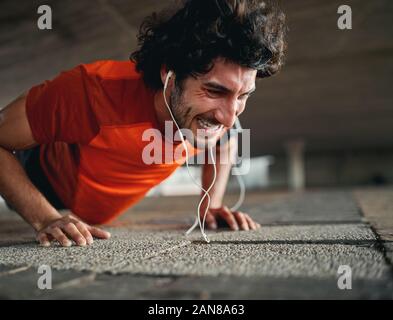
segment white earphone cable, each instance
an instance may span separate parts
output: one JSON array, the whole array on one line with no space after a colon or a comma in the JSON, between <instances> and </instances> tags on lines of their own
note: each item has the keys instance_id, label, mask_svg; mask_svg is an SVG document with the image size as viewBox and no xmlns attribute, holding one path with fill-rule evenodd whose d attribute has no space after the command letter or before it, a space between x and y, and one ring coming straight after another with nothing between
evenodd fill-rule
<instances>
[{"instance_id":1,"label":"white earphone cable","mask_svg":"<svg viewBox=\"0 0 393 320\"><path fill-rule=\"evenodd\" d=\"M235 205L234 205L229 209L232 211L238 211L239 209L242 205L244 201L245 197L245 190L246 192L245 184L243 180L240 175L237 174L236 177L239 184L240 189L240 193L239 198ZM236 168L233 169L237 170Z\"/></svg>"},{"instance_id":2,"label":"white earphone cable","mask_svg":"<svg viewBox=\"0 0 393 320\"><path fill-rule=\"evenodd\" d=\"M244 202L246 189L244 181L241 176L238 168L235 167L231 169L234 171L240 188L240 193L239 198L235 205L229 209L232 211L238 211L238 210ZM238 118L239 117L236 117L235 124L236 130L240 133L244 132L243 131L243 129Z\"/></svg>"},{"instance_id":3,"label":"white earphone cable","mask_svg":"<svg viewBox=\"0 0 393 320\"><path fill-rule=\"evenodd\" d=\"M209 148L209 155L212 161L213 166L214 170L212 183L206 191L195 179L190 171L188 159L189 155L187 146L180 128L178 125L176 120L168 103L165 95L169 79L172 74L172 71L169 71L165 81L163 93L164 100L171 117L177 128L185 151L186 155L185 161L188 173L193 182L204 194L200 200L197 209L197 216L193 225L189 228L185 234L188 235L199 225L201 233L205 240L208 244L210 241L205 232L205 223L207 212L210 206L211 199L209 193L214 184L216 180L217 172L216 164L213 152L213 148ZM243 203L245 198L245 185L239 174L236 174L236 177L239 184L240 190L240 195L238 200L234 206L229 209L232 211L237 211ZM206 197L208 202L203 215L203 221L201 221L200 213L200 209L203 202ZM242 130L240 123L238 119L236 119L236 127L239 132L243 131ZM237 167L232 170L238 171Z\"/></svg>"},{"instance_id":4,"label":"white earphone cable","mask_svg":"<svg viewBox=\"0 0 393 320\"><path fill-rule=\"evenodd\" d=\"M213 153L213 148L209 148L210 153L209 153L212 160L213 165L214 169L214 173L212 182L208 189L206 190L199 184L190 172L188 159L189 155L187 146L180 128L177 123L177 122L167 101L166 96L166 91L169 79L172 74L172 71L169 71L166 78L164 86L163 93L164 101L172 119L176 126L178 130L186 155L185 161L188 173L191 178L193 182L197 187L201 189L204 194L200 200L198 206L197 211L197 215L196 219L194 223L191 227L186 233L188 236L196 227L199 224L200 229L203 237L204 237L205 241L209 243L210 241L205 232L205 228L204 228L207 212L209 208L211 199L210 198L209 192L213 186L215 182L217 173L215 160ZM203 221L201 221L200 212L200 207L206 197L208 202L203 216Z\"/></svg>"}]
</instances>

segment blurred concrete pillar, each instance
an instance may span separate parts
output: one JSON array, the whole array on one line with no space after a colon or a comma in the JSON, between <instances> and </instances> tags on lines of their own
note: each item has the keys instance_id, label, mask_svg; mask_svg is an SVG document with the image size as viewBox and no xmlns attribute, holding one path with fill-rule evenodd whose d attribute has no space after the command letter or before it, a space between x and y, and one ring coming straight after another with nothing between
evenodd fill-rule
<instances>
[{"instance_id":1,"label":"blurred concrete pillar","mask_svg":"<svg viewBox=\"0 0 393 320\"><path fill-rule=\"evenodd\" d=\"M289 172L288 180L289 188L294 191L300 191L304 189L305 185L305 171L304 156L304 152L305 144L303 140L292 140L287 143L286 146L288 162L288 174Z\"/></svg>"}]
</instances>

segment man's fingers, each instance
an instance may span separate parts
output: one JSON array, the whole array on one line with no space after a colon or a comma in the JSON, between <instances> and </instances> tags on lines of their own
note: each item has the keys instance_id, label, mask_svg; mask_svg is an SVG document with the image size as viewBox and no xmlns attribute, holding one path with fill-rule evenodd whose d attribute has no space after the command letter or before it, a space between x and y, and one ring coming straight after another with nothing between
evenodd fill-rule
<instances>
[{"instance_id":1,"label":"man's fingers","mask_svg":"<svg viewBox=\"0 0 393 320\"><path fill-rule=\"evenodd\" d=\"M234 216L236 217L238 224L242 230L249 230L248 220L246 218L244 214L244 213L236 211L235 213L234 211Z\"/></svg>"},{"instance_id":2,"label":"man's fingers","mask_svg":"<svg viewBox=\"0 0 393 320\"><path fill-rule=\"evenodd\" d=\"M55 239L63 246L64 246L68 247L72 245L71 241L69 240L61 230L61 229L57 227L52 227L54 228L48 228L50 229L46 232L52 235L54 239Z\"/></svg>"},{"instance_id":3,"label":"man's fingers","mask_svg":"<svg viewBox=\"0 0 393 320\"><path fill-rule=\"evenodd\" d=\"M244 214L245 217L248 223L249 227L253 230L257 230L258 228L258 227L257 223L253 221L253 220L248 214Z\"/></svg>"},{"instance_id":4,"label":"man's fingers","mask_svg":"<svg viewBox=\"0 0 393 320\"><path fill-rule=\"evenodd\" d=\"M228 208L223 208L223 209L219 214L228 224L231 229L234 230L239 230L239 227L237 222L234 216L230 211Z\"/></svg>"},{"instance_id":5,"label":"man's fingers","mask_svg":"<svg viewBox=\"0 0 393 320\"><path fill-rule=\"evenodd\" d=\"M66 215L61 218L54 220L38 233L36 239L42 246L49 246L52 240L58 241L60 245L68 247L73 245L73 240L77 245L82 246L93 244L93 236L104 239L110 238L110 233L99 228L90 226L81 221L76 217L72 215Z\"/></svg>"},{"instance_id":6,"label":"man's fingers","mask_svg":"<svg viewBox=\"0 0 393 320\"><path fill-rule=\"evenodd\" d=\"M205 220L207 225L209 229L213 229L213 230L217 229L217 225L215 217L211 214L207 214L206 216L206 220Z\"/></svg>"},{"instance_id":7,"label":"man's fingers","mask_svg":"<svg viewBox=\"0 0 393 320\"><path fill-rule=\"evenodd\" d=\"M79 221L78 220L75 224L75 225L78 229L81 234L83 235L86 240L88 245L91 245L93 242L93 238L86 225L83 223Z\"/></svg>"},{"instance_id":8,"label":"man's fingers","mask_svg":"<svg viewBox=\"0 0 393 320\"><path fill-rule=\"evenodd\" d=\"M99 228L90 226L88 229L90 232L92 236L103 239L107 239L111 237L110 233Z\"/></svg>"},{"instance_id":9,"label":"man's fingers","mask_svg":"<svg viewBox=\"0 0 393 320\"><path fill-rule=\"evenodd\" d=\"M73 240L74 240L77 245L81 246L85 246L87 241L80 231L78 229L74 223L70 222L67 222L62 228L67 235Z\"/></svg>"},{"instance_id":10,"label":"man's fingers","mask_svg":"<svg viewBox=\"0 0 393 320\"><path fill-rule=\"evenodd\" d=\"M50 246L50 242L48 236L44 233L42 232L37 235L37 240L40 244L41 246L48 247Z\"/></svg>"}]
</instances>

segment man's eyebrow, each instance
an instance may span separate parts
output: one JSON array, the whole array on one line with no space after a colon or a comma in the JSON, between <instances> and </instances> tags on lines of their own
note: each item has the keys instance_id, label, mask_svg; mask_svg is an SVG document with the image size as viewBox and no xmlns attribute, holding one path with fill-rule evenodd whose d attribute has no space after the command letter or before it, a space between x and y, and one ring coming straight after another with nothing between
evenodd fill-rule
<instances>
[{"instance_id":1,"label":"man's eyebrow","mask_svg":"<svg viewBox=\"0 0 393 320\"><path fill-rule=\"evenodd\" d=\"M218 83L209 81L209 82L204 83L203 82L204 86L220 91L227 93L232 93L232 90ZM255 85L251 90L243 94L249 94L253 93L256 90Z\"/></svg>"}]
</instances>

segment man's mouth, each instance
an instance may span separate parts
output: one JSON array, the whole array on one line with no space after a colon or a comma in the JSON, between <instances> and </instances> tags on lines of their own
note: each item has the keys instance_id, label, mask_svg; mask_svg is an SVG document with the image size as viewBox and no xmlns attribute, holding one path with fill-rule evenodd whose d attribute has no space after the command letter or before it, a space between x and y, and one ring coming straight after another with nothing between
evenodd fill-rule
<instances>
[{"instance_id":1,"label":"man's mouth","mask_svg":"<svg viewBox=\"0 0 393 320\"><path fill-rule=\"evenodd\" d=\"M217 124L215 124L209 121L198 117L197 120L198 127L203 130L207 133L209 134L213 134L219 132L223 127L223 125Z\"/></svg>"}]
</instances>

